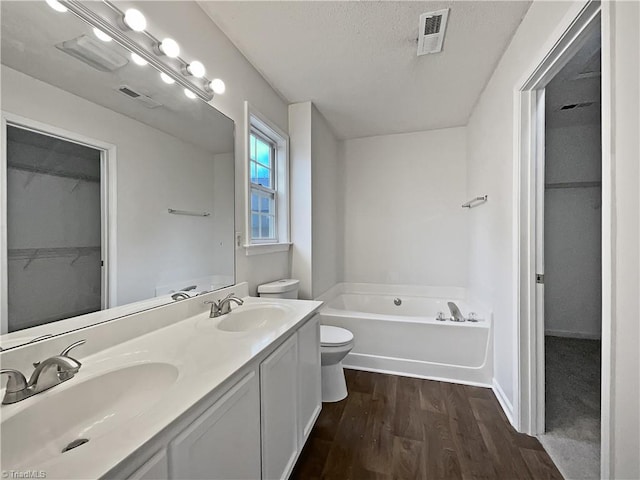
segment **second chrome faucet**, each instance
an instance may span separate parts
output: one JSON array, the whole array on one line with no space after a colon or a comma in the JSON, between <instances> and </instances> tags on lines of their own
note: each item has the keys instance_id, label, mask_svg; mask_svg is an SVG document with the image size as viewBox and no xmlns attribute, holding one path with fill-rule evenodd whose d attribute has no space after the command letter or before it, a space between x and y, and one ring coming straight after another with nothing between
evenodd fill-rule
<instances>
[{"instance_id":1,"label":"second chrome faucet","mask_svg":"<svg viewBox=\"0 0 640 480\"><path fill-rule=\"evenodd\" d=\"M231 312L231 302L241 305L244 303L243 300L238 297L233 293L231 293L224 298L218 301L206 301L203 303L211 305L210 318L216 318L223 315L227 314Z\"/></svg>"}]
</instances>

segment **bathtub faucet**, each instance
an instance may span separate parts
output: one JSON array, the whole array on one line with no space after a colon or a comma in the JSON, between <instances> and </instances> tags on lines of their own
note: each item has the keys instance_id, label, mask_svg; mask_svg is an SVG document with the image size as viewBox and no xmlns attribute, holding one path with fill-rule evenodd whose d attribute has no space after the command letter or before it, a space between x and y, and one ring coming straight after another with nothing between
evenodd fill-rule
<instances>
[{"instance_id":1,"label":"bathtub faucet","mask_svg":"<svg viewBox=\"0 0 640 480\"><path fill-rule=\"evenodd\" d=\"M465 322L466 320L464 316L462 314L460 310L454 302L448 302L447 304L451 312L452 318L451 320L455 322Z\"/></svg>"}]
</instances>

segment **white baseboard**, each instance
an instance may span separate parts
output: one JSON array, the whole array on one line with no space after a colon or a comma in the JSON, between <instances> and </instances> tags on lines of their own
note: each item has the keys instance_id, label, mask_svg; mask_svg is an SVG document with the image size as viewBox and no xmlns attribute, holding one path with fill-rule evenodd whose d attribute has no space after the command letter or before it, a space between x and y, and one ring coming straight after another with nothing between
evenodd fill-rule
<instances>
[{"instance_id":1,"label":"white baseboard","mask_svg":"<svg viewBox=\"0 0 640 480\"><path fill-rule=\"evenodd\" d=\"M570 338L601 340L601 334L597 333L578 332L561 330L551 330L545 329L545 336L550 336Z\"/></svg>"},{"instance_id":2,"label":"white baseboard","mask_svg":"<svg viewBox=\"0 0 640 480\"><path fill-rule=\"evenodd\" d=\"M509 421L514 426L513 408L512 404L508 399L499 383L494 378L492 382L492 389L498 401Z\"/></svg>"}]
</instances>

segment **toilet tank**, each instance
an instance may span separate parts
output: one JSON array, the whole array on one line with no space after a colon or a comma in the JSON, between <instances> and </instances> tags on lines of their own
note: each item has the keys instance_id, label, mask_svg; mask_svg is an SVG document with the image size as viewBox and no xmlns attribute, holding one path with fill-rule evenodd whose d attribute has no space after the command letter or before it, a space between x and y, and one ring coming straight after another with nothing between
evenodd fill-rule
<instances>
[{"instance_id":1,"label":"toilet tank","mask_svg":"<svg viewBox=\"0 0 640 480\"><path fill-rule=\"evenodd\" d=\"M298 297L299 280L293 279L284 279L264 284L258 286L258 293L260 297L269 298L276 298L297 299Z\"/></svg>"}]
</instances>

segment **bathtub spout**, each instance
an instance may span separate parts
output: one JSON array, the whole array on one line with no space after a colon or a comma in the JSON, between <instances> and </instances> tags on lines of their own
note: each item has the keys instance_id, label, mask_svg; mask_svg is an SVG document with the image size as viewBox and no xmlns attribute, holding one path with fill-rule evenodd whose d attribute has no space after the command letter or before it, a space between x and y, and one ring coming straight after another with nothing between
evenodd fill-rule
<instances>
[{"instance_id":1,"label":"bathtub spout","mask_svg":"<svg viewBox=\"0 0 640 480\"><path fill-rule=\"evenodd\" d=\"M457 322L465 322L466 320L464 316L462 314L460 310L454 302L448 302L447 304L451 312L452 318L451 320Z\"/></svg>"}]
</instances>

